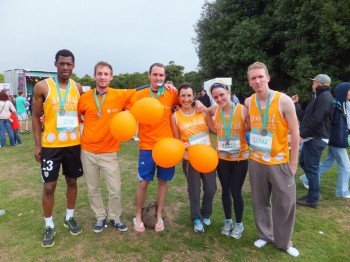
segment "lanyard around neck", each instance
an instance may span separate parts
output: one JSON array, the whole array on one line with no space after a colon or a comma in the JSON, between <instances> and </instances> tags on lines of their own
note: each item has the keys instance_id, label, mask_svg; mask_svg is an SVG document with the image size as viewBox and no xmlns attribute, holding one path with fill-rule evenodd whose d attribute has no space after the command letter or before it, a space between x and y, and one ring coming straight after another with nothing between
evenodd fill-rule
<instances>
[{"instance_id":1,"label":"lanyard around neck","mask_svg":"<svg viewBox=\"0 0 350 262\"><path fill-rule=\"evenodd\" d=\"M267 125L268 115L270 103L271 95L271 91L269 91L269 93L268 97L264 114L262 114L262 111L259 99L258 100L258 96L256 96L256 101L258 108L261 119L263 120L262 127L263 130L266 130Z\"/></svg>"},{"instance_id":2,"label":"lanyard around neck","mask_svg":"<svg viewBox=\"0 0 350 262\"><path fill-rule=\"evenodd\" d=\"M233 117L233 113L235 106L231 101L231 106L229 118L229 123L227 124L225 116L224 111L221 107L220 110L222 121L224 127L226 139L229 139L230 137L232 123Z\"/></svg>"},{"instance_id":3,"label":"lanyard around neck","mask_svg":"<svg viewBox=\"0 0 350 262\"><path fill-rule=\"evenodd\" d=\"M97 93L97 89L94 93L94 97L96 105L97 105L98 111L99 112L101 112L101 108L106 96L106 93L102 94L101 97L102 95L102 100L100 104Z\"/></svg>"},{"instance_id":4,"label":"lanyard around neck","mask_svg":"<svg viewBox=\"0 0 350 262\"><path fill-rule=\"evenodd\" d=\"M62 98L60 90L60 85L58 79L58 77L55 77L55 82L56 86L59 99L60 107L61 109L64 108L67 97L68 92L70 88L71 82L70 84L70 79L68 80L68 84L67 84L63 100Z\"/></svg>"},{"instance_id":5,"label":"lanyard around neck","mask_svg":"<svg viewBox=\"0 0 350 262\"><path fill-rule=\"evenodd\" d=\"M158 99L158 98L160 95L164 96L164 85L160 87L157 92L156 96L155 97L152 90L152 86L150 86L150 93L151 97Z\"/></svg>"}]
</instances>

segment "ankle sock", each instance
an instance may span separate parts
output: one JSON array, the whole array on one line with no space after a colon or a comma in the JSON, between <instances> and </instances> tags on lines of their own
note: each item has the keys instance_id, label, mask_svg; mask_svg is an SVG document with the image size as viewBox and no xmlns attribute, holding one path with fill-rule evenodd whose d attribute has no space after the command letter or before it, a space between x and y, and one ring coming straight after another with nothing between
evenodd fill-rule
<instances>
[{"instance_id":1,"label":"ankle sock","mask_svg":"<svg viewBox=\"0 0 350 262\"><path fill-rule=\"evenodd\" d=\"M261 248L267 244L267 242L265 240L259 239L255 241L254 244L257 248Z\"/></svg>"},{"instance_id":2,"label":"ankle sock","mask_svg":"<svg viewBox=\"0 0 350 262\"><path fill-rule=\"evenodd\" d=\"M295 257L299 256L299 252L296 248L292 247L289 247L286 251L288 254L294 257Z\"/></svg>"},{"instance_id":3,"label":"ankle sock","mask_svg":"<svg viewBox=\"0 0 350 262\"><path fill-rule=\"evenodd\" d=\"M68 220L72 217L74 216L74 209L67 209L66 214L66 220Z\"/></svg>"},{"instance_id":4,"label":"ankle sock","mask_svg":"<svg viewBox=\"0 0 350 262\"><path fill-rule=\"evenodd\" d=\"M51 217L46 218L45 216L44 220L45 218L45 227L49 227L54 228L53 217L52 215Z\"/></svg>"},{"instance_id":5,"label":"ankle sock","mask_svg":"<svg viewBox=\"0 0 350 262\"><path fill-rule=\"evenodd\" d=\"M225 224L232 224L232 219L226 219L225 222Z\"/></svg>"}]
</instances>

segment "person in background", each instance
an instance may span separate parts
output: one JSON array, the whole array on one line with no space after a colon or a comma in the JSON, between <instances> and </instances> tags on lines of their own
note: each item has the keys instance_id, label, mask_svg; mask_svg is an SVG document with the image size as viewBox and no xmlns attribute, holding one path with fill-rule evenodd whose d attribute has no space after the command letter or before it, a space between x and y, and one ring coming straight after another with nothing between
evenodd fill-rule
<instances>
[{"instance_id":1,"label":"person in background","mask_svg":"<svg viewBox=\"0 0 350 262\"><path fill-rule=\"evenodd\" d=\"M199 99L198 99L202 104L208 108L212 105L211 104L209 96L207 94L206 90L202 89L204 90L201 90Z\"/></svg>"},{"instance_id":2,"label":"person in background","mask_svg":"<svg viewBox=\"0 0 350 262\"><path fill-rule=\"evenodd\" d=\"M337 197L350 199L349 185L350 173L350 163L347 148L349 144L350 116L350 82L344 82L337 85L335 89L335 107L331 124L330 135L328 146L328 151L325 160L320 165L319 174L321 176L327 172L334 164L336 161L338 165L338 172L335 195ZM304 173L300 178L305 188L309 189L309 184L307 176Z\"/></svg>"},{"instance_id":3,"label":"person in background","mask_svg":"<svg viewBox=\"0 0 350 262\"><path fill-rule=\"evenodd\" d=\"M10 144L11 146L15 146L15 142L14 135L12 128L11 123L9 119L11 115L11 111L12 112L16 113L16 110L12 103L9 100L8 93L7 95L6 91L2 90L0 93L0 138L1 146L2 148L6 146L6 137L5 130L6 130L10 139Z\"/></svg>"},{"instance_id":4,"label":"person in background","mask_svg":"<svg viewBox=\"0 0 350 262\"><path fill-rule=\"evenodd\" d=\"M20 134L28 134L30 133L28 129L28 116L26 108L28 105L28 103L25 97L24 98L24 93L21 89L19 92L18 90L18 96L16 99L16 107L18 120L19 120L21 124L20 129ZM25 129L23 132L23 123L25 125Z\"/></svg>"},{"instance_id":5,"label":"person in background","mask_svg":"<svg viewBox=\"0 0 350 262\"><path fill-rule=\"evenodd\" d=\"M215 129L210 115L197 112L194 106L194 89L191 84L185 83L178 88L178 97L181 108L171 115L171 127L175 138L182 140L184 142L186 149L182 164L183 171L187 179L191 218L194 224L194 231L197 233L204 233L204 226L210 226L211 222L210 217L212 213L212 205L214 196L217 188L216 185L216 169L208 173L202 173L193 168L188 159L188 152L187 150L190 145L201 144L206 144L211 146L211 140L209 134L208 126L211 126L211 129ZM201 191L201 185L203 188L202 206L200 201Z\"/></svg>"},{"instance_id":6,"label":"person in background","mask_svg":"<svg viewBox=\"0 0 350 262\"><path fill-rule=\"evenodd\" d=\"M20 124L17 118L17 117L16 113L12 112L11 113L11 117L9 119L12 125L12 129L14 133L15 144L18 146L21 146L22 144L22 142L19 133L18 129L19 131Z\"/></svg>"},{"instance_id":7,"label":"person in background","mask_svg":"<svg viewBox=\"0 0 350 262\"><path fill-rule=\"evenodd\" d=\"M325 74L320 74L312 79L312 92L316 94L306 108L304 114L300 127L300 135L303 139L303 144L299 159L299 164L304 171L307 177L309 185L308 194L305 196L297 200L297 204L305 207L316 208L319 206L320 192L320 184L319 173L321 156L324 149L329 141L331 124L334 110L334 99L331 93L331 87L330 89L331 80L329 76Z\"/></svg>"}]
</instances>

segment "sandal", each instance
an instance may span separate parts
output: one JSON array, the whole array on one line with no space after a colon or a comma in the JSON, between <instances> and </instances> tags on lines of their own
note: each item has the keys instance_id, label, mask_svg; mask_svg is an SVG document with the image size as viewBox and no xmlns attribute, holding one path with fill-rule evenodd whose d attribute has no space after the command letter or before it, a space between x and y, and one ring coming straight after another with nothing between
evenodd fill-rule
<instances>
[{"instance_id":1,"label":"sandal","mask_svg":"<svg viewBox=\"0 0 350 262\"><path fill-rule=\"evenodd\" d=\"M136 222L136 218L133 219L134 229L139 232L143 232L145 231L145 227L143 223L144 222L138 223Z\"/></svg>"},{"instance_id":2,"label":"sandal","mask_svg":"<svg viewBox=\"0 0 350 262\"><path fill-rule=\"evenodd\" d=\"M164 223L162 219L161 222L157 223L156 224L154 228L154 229L156 232L160 232L164 230Z\"/></svg>"}]
</instances>

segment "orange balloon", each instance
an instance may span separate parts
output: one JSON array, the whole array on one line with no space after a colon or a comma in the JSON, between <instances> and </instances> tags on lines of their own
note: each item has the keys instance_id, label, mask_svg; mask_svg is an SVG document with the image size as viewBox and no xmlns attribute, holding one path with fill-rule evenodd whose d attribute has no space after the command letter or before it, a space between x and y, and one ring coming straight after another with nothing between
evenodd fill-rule
<instances>
[{"instance_id":1,"label":"orange balloon","mask_svg":"<svg viewBox=\"0 0 350 262\"><path fill-rule=\"evenodd\" d=\"M152 124L156 123L160 121L163 115L163 106L160 101L154 98L150 97L145 97L136 102L132 107L130 111L139 122L145 124Z\"/></svg>"},{"instance_id":2,"label":"orange balloon","mask_svg":"<svg viewBox=\"0 0 350 262\"><path fill-rule=\"evenodd\" d=\"M216 168L218 164L218 157L217 153L214 148L208 145L204 144L194 144L196 145L191 145L188 149L188 158L193 168L202 173L207 173L211 172L216 169Z\"/></svg>"},{"instance_id":3,"label":"orange balloon","mask_svg":"<svg viewBox=\"0 0 350 262\"><path fill-rule=\"evenodd\" d=\"M159 166L167 168L175 166L176 164L180 162L183 157L185 151L185 147L182 141L179 140L174 138L164 138L160 140L154 145L152 152L152 156L154 160Z\"/></svg>"},{"instance_id":4,"label":"orange balloon","mask_svg":"<svg viewBox=\"0 0 350 262\"><path fill-rule=\"evenodd\" d=\"M112 135L118 140L121 141L127 141L131 139L135 134L137 129L137 123L135 117L128 111L123 111L118 113L112 118L110 126Z\"/></svg>"}]
</instances>

